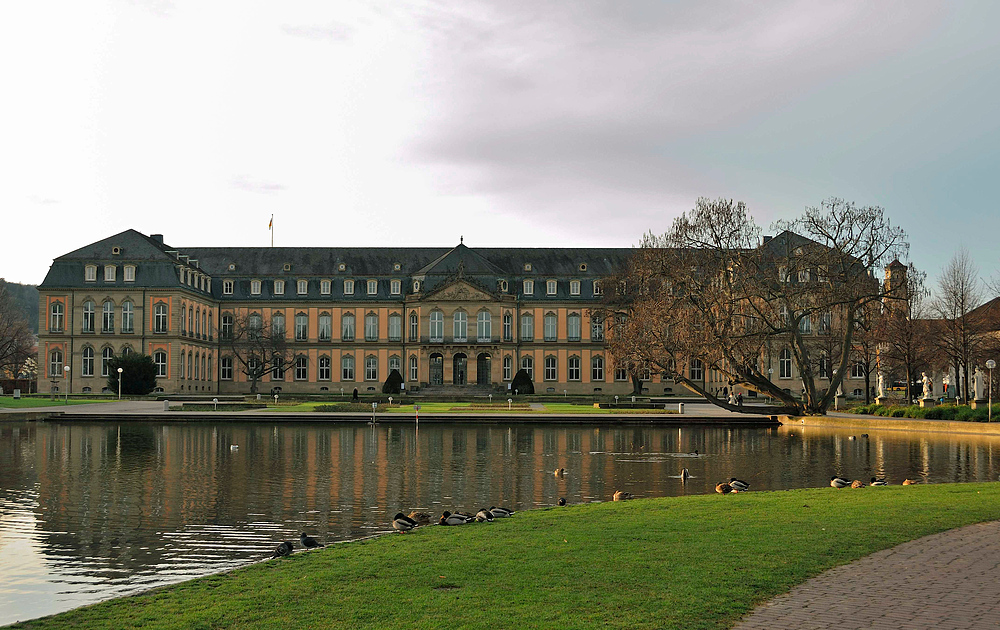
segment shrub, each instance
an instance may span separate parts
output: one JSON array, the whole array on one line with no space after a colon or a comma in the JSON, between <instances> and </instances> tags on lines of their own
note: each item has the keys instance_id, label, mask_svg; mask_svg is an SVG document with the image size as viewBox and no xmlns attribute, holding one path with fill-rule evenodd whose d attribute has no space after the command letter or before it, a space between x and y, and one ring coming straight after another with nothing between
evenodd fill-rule
<instances>
[{"instance_id":1,"label":"shrub","mask_svg":"<svg viewBox=\"0 0 1000 630\"><path fill-rule=\"evenodd\" d=\"M147 395L156 388L156 367L151 356L134 352L128 354L114 357L109 362L109 374L107 386L112 392L117 392L119 387L118 378L118 367L122 368L121 391L122 395Z\"/></svg>"},{"instance_id":2,"label":"shrub","mask_svg":"<svg viewBox=\"0 0 1000 630\"><path fill-rule=\"evenodd\" d=\"M534 388L532 380L524 369L520 369L515 375L511 385L511 390L516 391L518 395L529 395L534 394Z\"/></svg>"},{"instance_id":3,"label":"shrub","mask_svg":"<svg viewBox=\"0 0 1000 630\"><path fill-rule=\"evenodd\" d=\"M387 394L400 394L400 387L403 382L403 380L398 370L394 369L391 371L382 387L382 393Z\"/></svg>"}]
</instances>

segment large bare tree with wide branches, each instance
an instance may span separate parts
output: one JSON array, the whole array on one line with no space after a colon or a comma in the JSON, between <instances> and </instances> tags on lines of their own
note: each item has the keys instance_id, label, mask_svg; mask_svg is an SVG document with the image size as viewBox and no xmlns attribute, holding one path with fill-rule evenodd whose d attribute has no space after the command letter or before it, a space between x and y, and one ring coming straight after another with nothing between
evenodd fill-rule
<instances>
[{"instance_id":1,"label":"large bare tree with wide branches","mask_svg":"<svg viewBox=\"0 0 1000 630\"><path fill-rule=\"evenodd\" d=\"M269 372L282 375L292 365L286 337L284 318L269 317L258 312L241 311L236 313L224 313L220 320L220 329L219 333L223 355L233 358L235 368L244 374L250 385L250 393L255 395L260 380Z\"/></svg>"},{"instance_id":2,"label":"large bare tree with wide branches","mask_svg":"<svg viewBox=\"0 0 1000 630\"><path fill-rule=\"evenodd\" d=\"M677 218L668 232L662 235L647 234L609 290L604 306L612 353L617 362L641 363L683 384L718 406L737 411L750 411L709 392L701 380L691 378L691 364L720 373L730 382L756 391L776 402L770 406L751 408L754 413L823 414L833 402L849 365L860 313L883 299L883 287L873 274L908 249L904 232L891 224L881 207L861 206L835 198L805 210L801 217L774 225L781 234L766 240L742 201L699 199L694 209ZM801 382L801 393L788 391L769 371L783 350L789 353Z\"/></svg>"},{"instance_id":3,"label":"large bare tree with wide branches","mask_svg":"<svg viewBox=\"0 0 1000 630\"><path fill-rule=\"evenodd\" d=\"M33 351L34 340L26 318L18 309L11 294L7 289L6 282L0 277L0 377L5 376L16 379Z\"/></svg>"}]
</instances>

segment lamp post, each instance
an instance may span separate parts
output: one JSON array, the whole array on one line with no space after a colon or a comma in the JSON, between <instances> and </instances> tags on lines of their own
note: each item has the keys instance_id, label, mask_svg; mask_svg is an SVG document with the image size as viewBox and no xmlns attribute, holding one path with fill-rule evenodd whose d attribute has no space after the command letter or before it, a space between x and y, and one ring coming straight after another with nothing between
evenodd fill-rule
<instances>
[{"instance_id":1,"label":"lamp post","mask_svg":"<svg viewBox=\"0 0 1000 630\"><path fill-rule=\"evenodd\" d=\"M988 421L992 422L991 421L992 409L992 371L996 366L995 360L991 359L986 362L986 366L989 370L989 376L990 380L989 387L988 414Z\"/></svg>"},{"instance_id":2,"label":"lamp post","mask_svg":"<svg viewBox=\"0 0 1000 630\"><path fill-rule=\"evenodd\" d=\"M121 401L122 378L123 368L118 366L117 370L118 376L118 400Z\"/></svg>"},{"instance_id":3,"label":"lamp post","mask_svg":"<svg viewBox=\"0 0 1000 630\"><path fill-rule=\"evenodd\" d=\"M71 369L69 365L65 365L63 369L64 373L64 385L66 386L65 399L64 404L68 405L69 380L70 372Z\"/></svg>"}]
</instances>

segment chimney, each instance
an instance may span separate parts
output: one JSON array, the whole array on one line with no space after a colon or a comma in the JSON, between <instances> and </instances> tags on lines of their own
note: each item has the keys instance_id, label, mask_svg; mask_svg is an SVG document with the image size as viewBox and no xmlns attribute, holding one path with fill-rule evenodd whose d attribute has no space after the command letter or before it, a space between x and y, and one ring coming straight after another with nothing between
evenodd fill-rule
<instances>
[{"instance_id":1,"label":"chimney","mask_svg":"<svg viewBox=\"0 0 1000 630\"><path fill-rule=\"evenodd\" d=\"M164 241L164 239L162 234L151 234L150 237L153 241L161 245L163 245Z\"/></svg>"},{"instance_id":2,"label":"chimney","mask_svg":"<svg viewBox=\"0 0 1000 630\"><path fill-rule=\"evenodd\" d=\"M763 243L765 244L772 240L773 237L770 235L764 235L763 238Z\"/></svg>"}]
</instances>

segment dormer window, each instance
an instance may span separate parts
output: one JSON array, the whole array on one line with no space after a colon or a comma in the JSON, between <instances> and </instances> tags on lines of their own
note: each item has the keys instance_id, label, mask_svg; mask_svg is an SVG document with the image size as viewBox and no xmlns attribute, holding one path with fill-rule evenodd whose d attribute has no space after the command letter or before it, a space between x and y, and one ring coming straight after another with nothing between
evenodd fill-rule
<instances>
[{"instance_id":1,"label":"dormer window","mask_svg":"<svg viewBox=\"0 0 1000 630\"><path fill-rule=\"evenodd\" d=\"M223 295L232 295L234 287L234 282L231 280L223 280Z\"/></svg>"},{"instance_id":2,"label":"dormer window","mask_svg":"<svg viewBox=\"0 0 1000 630\"><path fill-rule=\"evenodd\" d=\"M324 295L329 295L331 292L331 280L321 280L320 284L321 294Z\"/></svg>"},{"instance_id":3,"label":"dormer window","mask_svg":"<svg viewBox=\"0 0 1000 630\"><path fill-rule=\"evenodd\" d=\"M501 291L501 292L506 293L508 290L509 285L507 280L500 280L499 283L499 287Z\"/></svg>"},{"instance_id":4,"label":"dormer window","mask_svg":"<svg viewBox=\"0 0 1000 630\"><path fill-rule=\"evenodd\" d=\"M588 263L580 263L579 268L580 271L582 272L586 272L588 267L587 264Z\"/></svg>"},{"instance_id":5,"label":"dormer window","mask_svg":"<svg viewBox=\"0 0 1000 630\"><path fill-rule=\"evenodd\" d=\"M420 281L416 279L413 283L413 292L417 294L420 290Z\"/></svg>"},{"instance_id":6,"label":"dormer window","mask_svg":"<svg viewBox=\"0 0 1000 630\"><path fill-rule=\"evenodd\" d=\"M580 295L581 284L579 280L570 280L570 294L576 296Z\"/></svg>"},{"instance_id":7,"label":"dormer window","mask_svg":"<svg viewBox=\"0 0 1000 630\"><path fill-rule=\"evenodd\" d=\"M115 245L112 249L112 255L120 255L121 253L121 248Z\"/></svg>"},{"instance_id":8,"label":"dormer window","mask_svg":"<svg viewBox=\"0 0 1000 630\"><path fill-rule=\"evenodd\" d=\"M116 265L106 265L104 268L104 282L114 282L116 279Z\"/></svg>"},{"instance_id":9,"label":"dormer window","mask_svg":"<svg viewBox=\"0 0 1000 630\"><path fill-rule=\"evenodd\" d=\"M292 267L293 266L289 263L284 263L283 266L283 271L287 271L285 272L291 271Z\"/></svg>"},{"instance_id":10,"label":"dormer window","mask_svg":"<svg viewBox=\"0 0 1000 630\"><path fill-rule=\"evenodd\" d=\"M90 282L96 282L97 274L97 265L86 265L85 270L85 281Z\"/></svg>"},{"instance_id":11,"label":"dormer window","mask_svg":"<svg viewBox=\"0 0 1000 630\"><path fill-rule=\"evenodd\" d=\"M250 285L251 295L261 295L261 285L262 284L260 280L251 280Z\"/></svg>"},{"instance_id":12,"label":"dormer window","mask_svg":"<svg viewBox=\"0 0 1000 630\"><path fill-rule=\"evenodd\" d=\"M303 295L307 294L308 288L308 281L301 279L297 281L297 295Z\"/></svg>"},{"instance_id":13,"label":"dormer window","mask_svg":"<svg viewBox=\"0 0 1000 630\"><path fill-rule=\"evenodd\" d=\"M342 271L340 272L346 271L346 264L344 263L339 263L338 266L338 271Z\"/></svg>"},{"instance_id":14,"label":"dormer window","mask_svg":"<svg viewBox=\"0 0 1000 630\"><path fill-rule=\"evenodd\" d=\"M397 262L393 264L393 271L397 271L397 272L401 270L401 264Z\"/></svg>"},{"instance_id":15,"label":"dormer window","mask_svg":"<svg viewBox=\"0 0 1000 630\"><path fill-rule=\"evenodd\" d=\"M525 263L523 267L524 271L527 272L531 272L532 270L532 264L530 263Z\"/></svg>"},{"instance_id":16,"label":"dormer window","mask_svg":"<svg viewBox=\"0 0 1000 630\"><path fill-rule=\"evenodd\" d=\"M556 295L557 291L557 280L548 280L546 283L546 295Z\"/></svg>"},{"instance_id":17,"label":"dormer window","mask_svg":"<svg viewBox=\"0 0 1000 630\"><path fill-rule=\"evenodd\" d=\"M136 267L133 265L124 265L124 282L135 282L135 277Z\"/></svg>"},{"instance_id":18,"label":"dormer window","mask_svg":"<svg viewBox=\"0 0 1000 630\"><path fill-rule=\"evenodd\" d=\"M367 280L367 295L376 295L378 291L378 280Z\"/></svg>"},{"instance_id":19,"label":"dormer window","mask_svg":"<svg viewBox=\"0 0 1000 630\"><path fill-rule=\"evenodd\" d=\"M273 293L276 295L283 295L285 288L285 284L284 280L275 280L273 286Z\"/></svg>"},{"instance_id":20,"label":"dormer window","mask_svg":"<svg viewBox=\"0 0 1000 630\"><path fill-rule=\"evenodd\" d=\"M534 286L533 280L527 279L523 281L523 294L528 295L533 295L534 290L533 289L533 284Z\"/></svg>"},{"instance_id":21,"label":"dormer window","mask_svg":"<svg viewBox=\"0 0 1000 630\"><path fill-rule=\"evenodd\" d=\"M391 280L390 287L390 291L392 295L401 295L401 281L397 279L393 279L395 280Z\"/></svg>"},{"instance_id":22,"label":"dormer window","mask_svg":"<svg viewBox=\"0 0 1000 630\"><path fill-rule=\"evenodd\" d=\"M349 279L344 281L343 288L343 293L346 295L354 295L354 280Z\"/></svg>"},{"instance_id":23,"label":"dormer window","mask_svg":"<svg viewBox=\"0 0 1000 630\"><path fill-rule=\"evenodd\" d=\"M593 295L598 296L603 295L603 288L601 283L598 279L593 282Z\"/></svg>"}]
</instances>

